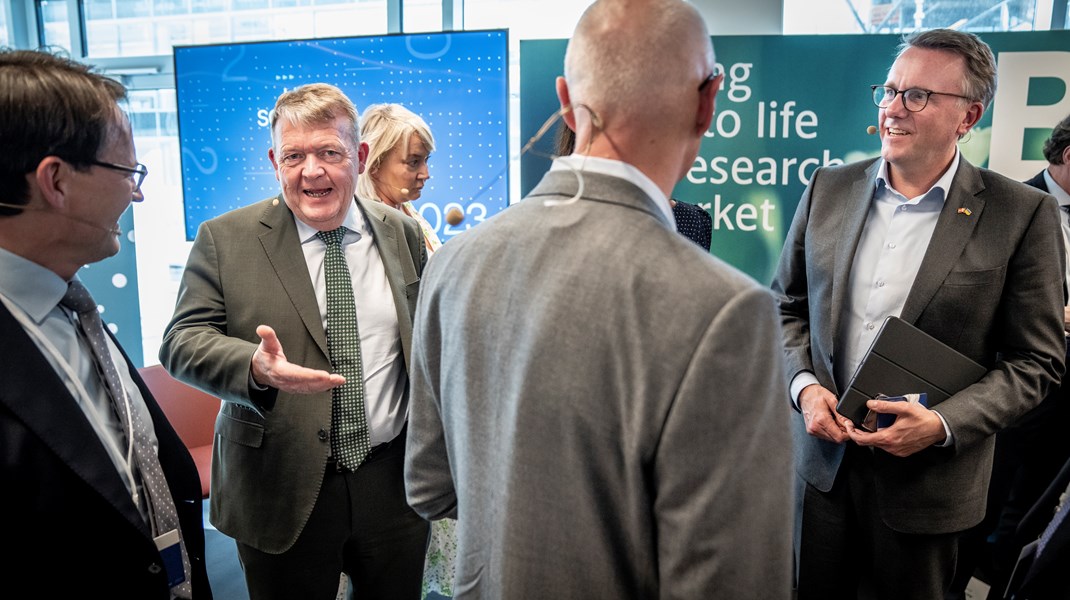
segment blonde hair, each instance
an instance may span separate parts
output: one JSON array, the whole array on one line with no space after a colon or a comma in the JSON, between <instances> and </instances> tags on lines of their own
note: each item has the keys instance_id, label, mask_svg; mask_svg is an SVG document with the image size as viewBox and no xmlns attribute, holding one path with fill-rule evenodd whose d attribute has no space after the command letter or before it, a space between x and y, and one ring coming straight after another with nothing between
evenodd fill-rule
<instances>
[{"instance_id":1,"label":"blonde hair","mask_svg":"<svg viewBox=\"0 0 1070 600\"><path fill-rule=\"evenodd\" d=\"M381 164L383 159L401 144L407 143L413 133L417 134L430 154L435 148L434 138L429 127L421 117L399 104L394 103L369 105L363 115L360 127L360 136L369 147L365 171L358 177L357 192L358 196L368 199L379 199L371 175Z\"/></svg>"}]
</instances>

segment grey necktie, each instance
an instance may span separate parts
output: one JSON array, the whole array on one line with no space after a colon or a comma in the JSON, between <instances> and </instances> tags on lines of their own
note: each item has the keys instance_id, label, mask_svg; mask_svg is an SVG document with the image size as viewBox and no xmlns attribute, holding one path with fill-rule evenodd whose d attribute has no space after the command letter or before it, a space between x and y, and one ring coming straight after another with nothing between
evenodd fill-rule
<instances>
[{"instance_id":1,"label":"grey necktie","mask_svg":"<svg viewBox=\"0 0 1070 600\"><path fill-rule=\"evenodd\" d=\"M1070 484L1060 497L1056 512L1053 518L1047 526L1039 539L1036 553L1038 557L1044 550L1050 541L1055 532L1060 526L1070 512Z\"/></svg>"},{"instance_id":2,"label":"grey necktie","mask_svg":"<svg viewBox=\"0 0 1070 600\"><path fill-rule=\"evenodd\" d=\"M69 283L68 290L60 303L77 313L79 328L91 347L95 365L99 376L104 383L128 441L132 437L135 463L144 488L147 492L151 528L155 537L176 529L180 536L182 564L185 576L185 581L171 589L172 596L178 598L191 598L190 566L173 499L158 458L151 445L148 428L152 426L142 418L141 411L132 408L107 345L106 337L96 304L91 295L81 282L74 280Z\"/></svg>"},{"instance_id":3,"label":"grey necktie","mask_svg":"<svg viewBox=\"0 0 1070 600\"><path fill-rule=\"evenodd\" d=\"M370 435L365 414L363 373L359 334L352 283L348 267L340 244L347 230L343 227L330 231L321 231L316 235L327 244L324 266L327 294L327 339L330 359L335 372L345 377L347 383L332 390L332 416L331 451L338 464L355 471L370 451Z\"/></svg>"}]
</instances>

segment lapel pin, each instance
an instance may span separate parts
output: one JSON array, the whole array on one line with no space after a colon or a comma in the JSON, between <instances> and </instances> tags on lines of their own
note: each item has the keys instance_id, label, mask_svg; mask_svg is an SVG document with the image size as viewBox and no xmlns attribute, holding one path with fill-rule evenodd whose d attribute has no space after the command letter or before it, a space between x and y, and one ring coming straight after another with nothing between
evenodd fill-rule
<instances>
[{"instance_id":1,"label":"lapel pin","mask_svg":"<svg viewBox=\"0 0 1070 600\"><path fill-rule=\"evenodd\" d=\"M968 208L962 207L957 210L958 215L959 214L963 214L967 216L968 216L972 215L972 211Z\"/></svg>"}]
</instances>

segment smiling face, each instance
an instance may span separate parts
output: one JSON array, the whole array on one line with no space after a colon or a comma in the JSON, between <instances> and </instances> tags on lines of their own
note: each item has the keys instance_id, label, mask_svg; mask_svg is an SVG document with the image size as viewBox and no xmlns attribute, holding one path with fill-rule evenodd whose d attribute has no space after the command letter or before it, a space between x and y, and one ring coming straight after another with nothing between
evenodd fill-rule
<instances>
[{"instance_id":1,"label":"smiling face","mask_svg":"<svg viewBox=\"0 0 1070 600\"><path fill-rule=\"evenodd\" d=\"M423 185L429 177L428 160L430 153L419 134L413 132L407 140L400 143L383 157L378 167L370 173L378 196L382 201L398 208L403 203L420 198Z\"/></svg>"},{"instance_id":2,"label":"smiling face","mask_svg":"<svg viewBox=\"0 0 1070 600\"><path fill-rule=\"evenodd\" d=\"M337 117L328 122L306 126L292 123L287 119L279 119L275 127L276 147L268 151L282 190L285 202L299 220L321 231L329 231L341 225L354 199L357 177L363 170L368 148L363 143L354 149L353 124L344 117Z\"/></svg>"},{"instance_id":3,"label":"smiling face","mask_svg":"<svg viewBox=\"0 0 1070 600\"><path fill-rule=\"evenodd\" d=\"M931 94L925 108L917 112L907 111L901 94L886 108L878 110L882 145L881 154L888 164L892 186L906 194L908 189L921 188L924 192L933 184L950 164L955 155L956 142L980 119L984 107L981 103L941 94ZM904 51L891 67L885 85L902 91L913 88L959 95L964 93L966 70L964 57L945 51L913 47Z\"/></svg>"},{"instance_id":4,"label":"smiling face","mask_svg":"<svg viewBox=\"0 0 1070 600\"><path fill-rule=\"evenodd\" d=\"M121 230L117 223L132 201L142 201L142 191L134 189L135 184L129 172L98 165L90 165L80 170L71 168L72 181L70 201L63 208L72 229L70 233L71 242L79 246L79 264L89 264L114 255L119 251ZM97 156L97 160L119 165L135 165L137 161L130 126L126 118L121 116L109 128L102 146Z\"/></svg>"}]
</instances>

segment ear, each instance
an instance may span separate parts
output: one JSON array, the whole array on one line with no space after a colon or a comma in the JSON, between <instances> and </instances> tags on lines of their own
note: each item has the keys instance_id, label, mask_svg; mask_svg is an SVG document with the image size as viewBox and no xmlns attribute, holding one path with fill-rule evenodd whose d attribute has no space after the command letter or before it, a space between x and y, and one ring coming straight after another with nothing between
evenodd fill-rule
<instances>
[{"instance_id":1,"label":"ear","mask_svg":"<svg viewBox=\"0 0 1070 600\"><path fill-rule=\"evenodd\" d=\"M703 136L709 129L715 112L716 96L720 89L723 82L724 74L717 74L704 88L699 91L699 100L696 117L696 133Z\"/></svg>"},{"instance_id":2,"label":"ear","mask_svg":"<svg viewBox=\"0 0 1070 600\"><path fill-rule=\"evenodd\" d=\"M558 76L555 82L556 90L560 105L561 117L568 127L574 131L576 130L575 115L571 105L570 96L567 82L564 77Z\"/></svg>"},{"instance_id":3,"label":"ear","mask_svg":"<svg viewBox=\"0 0 1070 600\"><path fill-rule=\"evenodd\" d=\"M967 109L966 113L959 127L958 135L963 136L978 123L984 113L984 105L979 102L972 102Z\"/></svg>"},{"instance_id":4,"label":"ear","mask_svg":"<svg viewBox=\"0 0 1070 600\"><path fill-rule=\"evenodd\" d=\"M47 156L40 162L35 170L28 177L31 181L31 188L35 183L45 203L60 209L66 205L67 197L73 184L70 180L71 166L63 160L54 156Z\"/></svg>"},{"instance_id":5,"label":"ear","mask_svg":"<svg viewBox=\"0 0 1070 600\"><path fill-rule=\"evenodd\" d=\"M365 169L366 165L367 158L369 153L369 147L367 143L361 141L358 151L358 159L359 163L358 170L358 174L363 173Z\"/></svg>"},{"instance_id":6,"label":"ear","mask_svg":"<svg viewBox=\"0 0 1070 600\"><path fill-rule=\"evenodd\" d=\"M1066 165L1070 165L1070 145L1069 145L1063 149L1062 154L1062 164Z\"/></svg>"},{"instance_id":7,"label":"ear","mask_svg":"<svg viewBox=\"0 0 1070 600\"><path fill-rule=\"evenodd\" d=\"M281 182L279 171L279 166L276 160L275 154L273 148L269 148L268 153L269 159L273 167L275 174L276 180Z\"/></svg>"}]
</instances>

